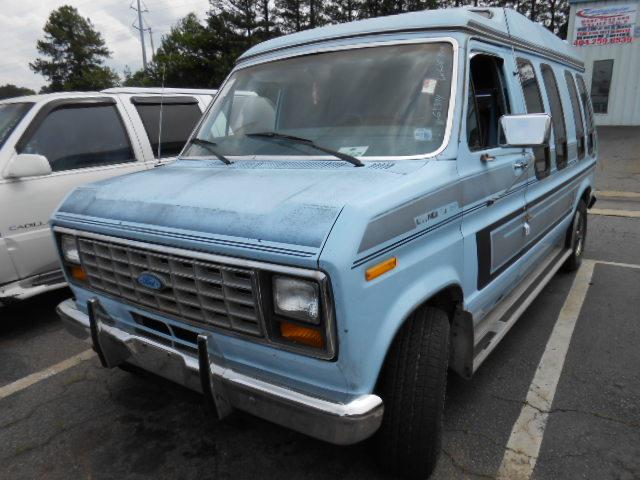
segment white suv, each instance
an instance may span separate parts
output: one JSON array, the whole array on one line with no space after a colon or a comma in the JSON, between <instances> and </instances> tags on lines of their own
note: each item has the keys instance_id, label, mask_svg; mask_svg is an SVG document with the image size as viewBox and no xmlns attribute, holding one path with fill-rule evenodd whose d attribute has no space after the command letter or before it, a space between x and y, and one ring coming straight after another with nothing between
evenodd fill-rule
<instances>
[{"instance_id":1,"label":"white suv","mask_svg":"<svg viewBox=\"0 0 640 480\"><path fill-rule=\"evenodd\" d=\"M177 155L216 92L212 90L116 88L97 93L73 92L28 96L0 101L0 305L19 300L65 285L48 225L50 215L63 198L76 186L153 167L170 160Z\"/></svg>"}]
</instances>

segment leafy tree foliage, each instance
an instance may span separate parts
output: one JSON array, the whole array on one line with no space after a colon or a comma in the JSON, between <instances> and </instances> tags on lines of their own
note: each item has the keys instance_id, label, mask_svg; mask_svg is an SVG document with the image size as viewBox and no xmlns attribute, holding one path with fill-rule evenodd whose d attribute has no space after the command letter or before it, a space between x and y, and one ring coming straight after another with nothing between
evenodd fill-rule
<instances>
[{"instance_id":1,"label":"leafy tree foliage","mask_svg":"<svg viewBox=\"0 0 640 480\"><path fill-rule=\"evenodd\" d=\"M0 85L0 100L3 99L35 94L35 91L28 88L23 87L19 87L15 85L11 84Z\"/></svg>"},{"instance_id":2,"label":"leafy tree foliage","mask_svg":"<svg viewBox=\"0 0 640 480\"><path fill-rule=\"evenodd\" d=\"M82 17L74 7L64 5L56 10L52 11L44 28L44 39L37 41L37 50L42 57L36 59L30 66L33 71L47 77L49 84L42 90L48 92L67 90L96 90L111 87L118 83L118 76L113 70L103 65L104 61L110 57L110 52L107 48L101 34L94 27L90 20Z\"/></svg>"}]
</instances>

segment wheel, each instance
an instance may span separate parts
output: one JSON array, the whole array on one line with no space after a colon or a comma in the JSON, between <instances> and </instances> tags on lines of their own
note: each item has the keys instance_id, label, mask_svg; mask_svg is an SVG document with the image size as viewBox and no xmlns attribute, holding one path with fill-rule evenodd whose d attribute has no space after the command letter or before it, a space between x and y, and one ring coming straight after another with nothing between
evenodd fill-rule
<instances>
[{"instance_id":1,"label":"wheel","mask_svg":"<svg viewBox=\"0 0 640 480\"><path fill-rule=\"evenodd\" d=\"M393 342L382 370L377 390L384 402L384 414L381 426L374 438L378 458L390 473L408 478L426 479L435 467L440 449L449 349L449 322L446 314L441 310L427 306L417 310L401 328Z\"/></svg>"},{"instance_id":2,"label":"wheel","mask_svg":"<svg viewBox=\"0 0 640 480\"><path fill-rule=\"evenodd\" d=\"M567 244L571 249L571 254L565 262L563 266L563 269L568 272L576 271L580 266L583 256L587 232L587 207L584 201L582 199L578 205L571 225L568 233Z\"/></svg>"}]
</instances>

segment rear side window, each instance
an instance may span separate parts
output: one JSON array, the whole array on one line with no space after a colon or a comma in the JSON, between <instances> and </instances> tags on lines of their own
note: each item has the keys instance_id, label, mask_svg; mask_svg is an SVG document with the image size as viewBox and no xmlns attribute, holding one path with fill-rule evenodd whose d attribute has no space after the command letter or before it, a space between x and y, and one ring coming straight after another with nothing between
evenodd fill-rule
<instances>
[{"instance_id":1,"label":"rear side window","mask_svg":"<svg viewBox=\"0 0 640 480\"><path fill-rule=\"evenodd\" d=\"M582 160L585 156L585 149L584 126L576 89L573 77L569 71L565 71L565 78L570 97L574 119L575 125L577 145L578 147L578 158Z\"/></svg>"},{"instance_id":2,"label":"rear side window","mask_svg":"<svg viewBox=\"0 0 640 480\"><path fill-rule=\"evenodd\" d=\"M553 127L556 157L556 165L559 170L566 167L568 154L567 149L567 139L564 114L555 76L551 67L546 64L542 64L541 67L542 76L550 107Z\"/></svg>"},{"instance_id":3,"label":"rear side window","mask_svg":"<svg viewBox=\"0 0 640 480\"><path fill-rule=\"evenodd\" d=\"M160 129L161 106L158 99L154 103L138 100L133 102L140 116L155 156L159 158L164 158L178 155L198 122L202 114L196 100L187 98L182 100L183 104L173 100L162 104L162 125Z\"/></svg>"},{"instance_id":4,"label":"rear side window","mask_svg":"<svg viewBox=\"0 0 640 480\"><path fill-rule=\"evenodd\" d=\"M48 160L53 171L60 171L123 163L134 161L134 156L126 130L114 104L84 104L80 103L61 106L50 112L36 127L35 131L20 141L19 152L44 155Z\"/></svg>"},{"instance_id":5,"label":"rear side window","mask_svg":"<svg viewBox=\"0 0 640 480\"><path fill-rule=\"evenodd\" d=\"M4 104L0 104L0 147L2 147L9 136L21 120L32 107L34 103L8 103Z\"/></svg>"},{"instance_id":6,"label":"rear side window","mask_svg":"<svg viewBox=\"0 0 640 480\"><path fill-rule=\"evenodd\" d=\"M534 67L528 60L518 57L517 62L519 76L524 96L527 113L545 113L541 92ZM537 178L543 178L549 174L550 170L550 152L548 147L535 147L533 151L535 158L535 172Z\"/></svg>"},{"instance_id":7,"label":"rear side window","mask_svg":"<svg viewBox=\"0 0 640 480\"><path fill-rule=\"evenodd\" d=\"M592 155L594 151L595 137L595 130L592 105L588 96L585 83L583 77L580 75L576 75L578 90L581 99L583 110L585 113L587 129L587 147L589 155Z\"/></svg>"}]
</instances>

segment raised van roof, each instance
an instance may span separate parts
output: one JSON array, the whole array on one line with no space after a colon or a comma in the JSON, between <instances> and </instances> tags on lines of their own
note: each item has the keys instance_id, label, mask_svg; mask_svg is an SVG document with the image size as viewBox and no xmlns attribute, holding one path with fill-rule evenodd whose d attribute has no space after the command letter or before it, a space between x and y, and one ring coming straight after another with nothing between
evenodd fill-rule
<instances>
[{"instance_id":1,"label":"raised van roof","mask_svg":"<svg viewBox=\"0 0 640 480\"><path fill-rule=\"evenodd\" d=\"M311 45L331 40L396 32L461 30L506 44L518 49L532 51L582 70L584 66L581 56L568 42L562 40L540 24L534 22L512 9L493 7L461 7L449 9L428 10L362 20L343 24L333 25L303 31L269 40L256 45L239 57L239 63L257 56L303 45Z\"/></svg>"}]
</instances>

